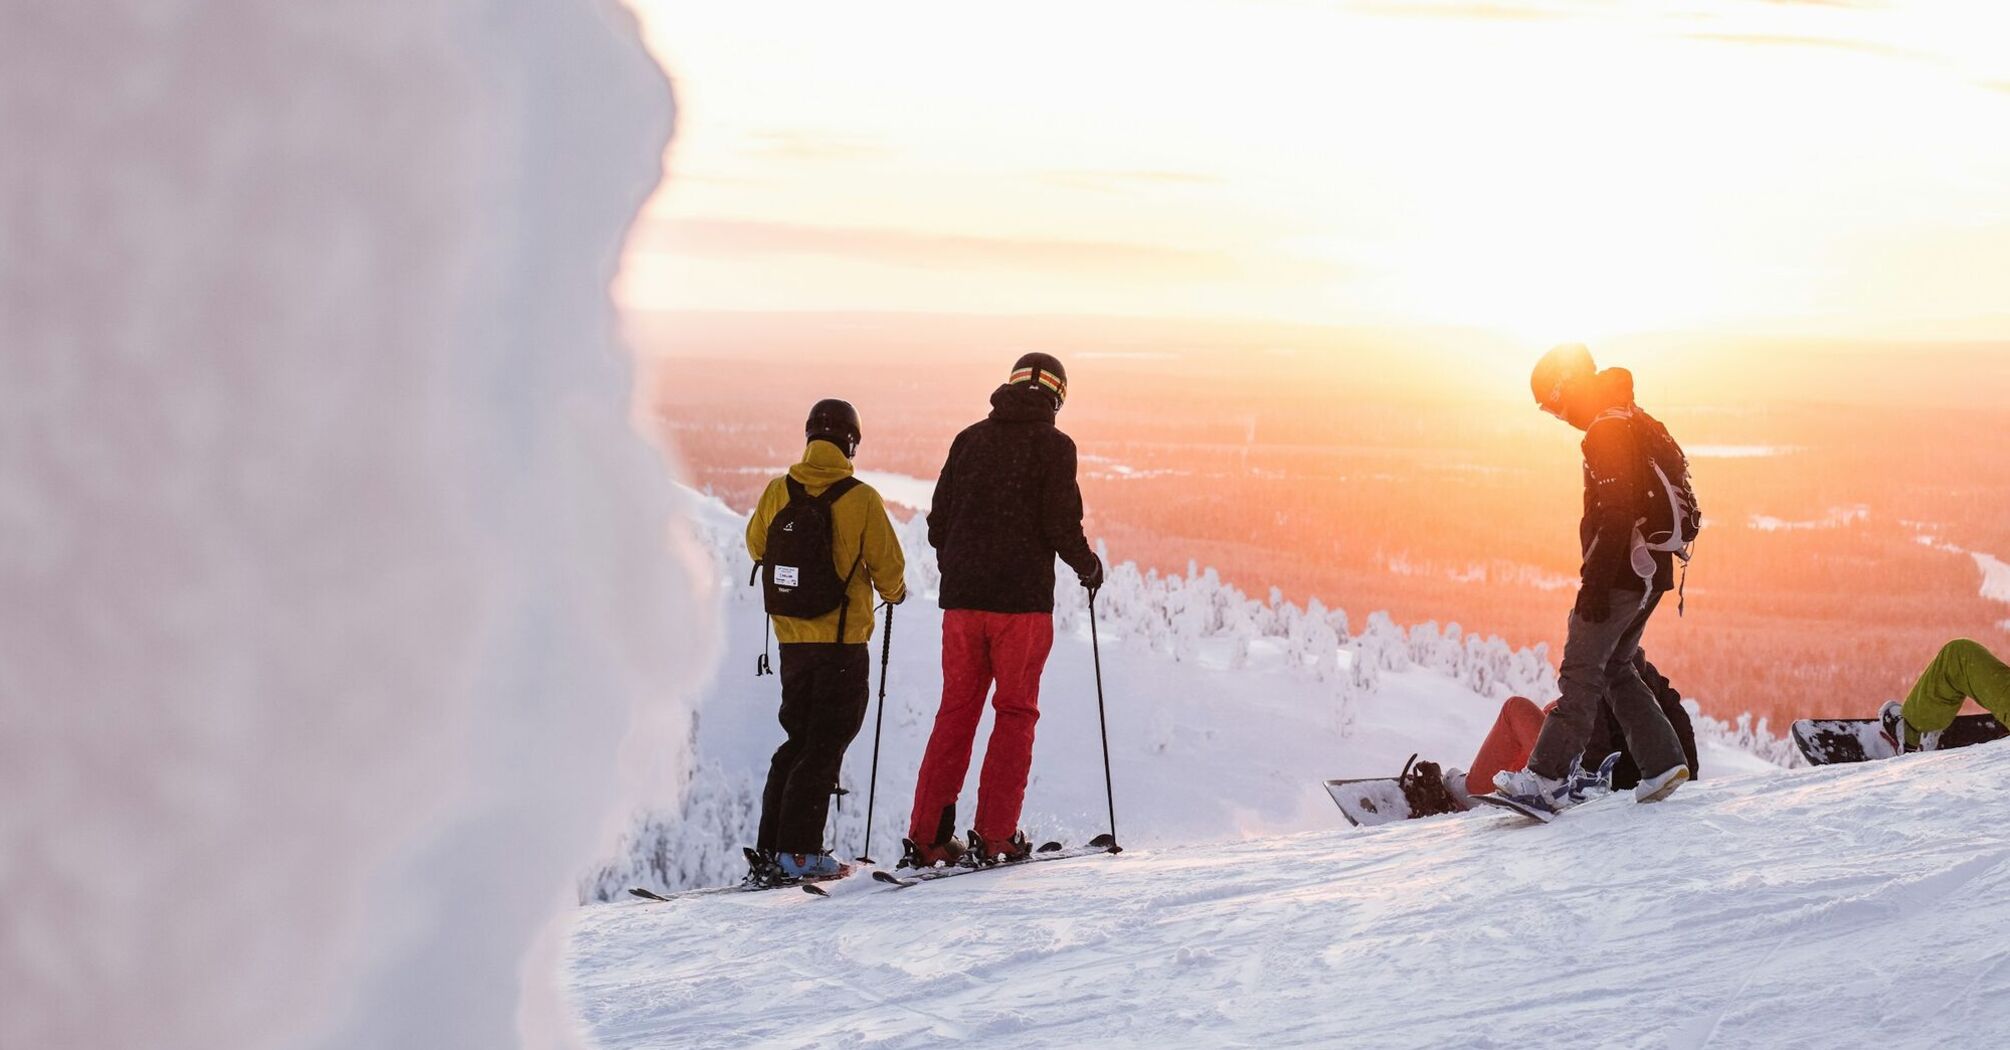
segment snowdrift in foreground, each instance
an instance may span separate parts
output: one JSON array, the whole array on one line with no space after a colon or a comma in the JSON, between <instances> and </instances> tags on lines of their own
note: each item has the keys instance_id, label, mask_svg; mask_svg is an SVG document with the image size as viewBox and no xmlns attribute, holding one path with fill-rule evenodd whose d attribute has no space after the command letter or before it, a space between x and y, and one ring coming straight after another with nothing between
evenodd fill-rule
<instances>
[{"instance_id":1,"label":"snowdrift in foreground","mask_svg":"<svg viewBox=\"0 0 2010 1050\"><path fill-rule=\"evenodd\" d=\"M0 412L0 1047L15 1048L498 1048L571 1045L551 976L560 942L550 929L616 798L615 755L635 707L673 708L706 652L696 580L663 550L672 508L660 461L629 426L630 382L607 291L623 234L659 175L672 118L669 85L616 0L449 0L437 3L105 2L6 5L0 27L8 148L0 151L0 324L7 360Z\"/></svg>"},{"instance_id":2,"label":"snowdrift in foreground","mask_svg":"<svg viewBox=\"0 0 2010 1050\"><path fill-rule=\"evenodd\" d=\"M827 901L788 891L655 904L593 906L579 912L569 962L574 1004L608 1050L673 1045L905 1046L1007 1037L1012 1045L1457 1047L1904 1048L1999 1045L2010 1032L2010 971L2000 933L2010 922L2010 827L1992 817L2010 793L2010 744L1863 765L1770 772L1692 784L1663 804L1637 808L1626 794L1602 800L1545 828L1500 813L1439 817L1362 832L1333 831L1221 846L1149 850L970 876L904 891L847 879Z\"/></svg>"}]
</instances>

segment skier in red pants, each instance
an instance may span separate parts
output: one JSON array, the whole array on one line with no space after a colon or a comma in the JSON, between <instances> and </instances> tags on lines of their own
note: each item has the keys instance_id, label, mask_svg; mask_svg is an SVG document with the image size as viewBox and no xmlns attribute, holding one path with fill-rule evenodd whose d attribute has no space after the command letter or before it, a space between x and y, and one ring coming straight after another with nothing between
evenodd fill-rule
<instances>
[{"instance_id":1,"label":"skier in red pants","mask_svg":"<svg viewBox=\"0 0 2010 1050\"><path fill-rule=\"evenodd\" d=\"M928 516L929 542L938 551L943 615L943 696L922 763L901 866L922 867L959 860L967 847L954 836L957 801L988 692L997 714L981 772L979 799L967 849L986 862L1027 857L1032 846L1017 825L1031 763L1041 675L1053 641L1054 560L1058 554L1092 593L1101 584L1104 569L1084 537L1075 444L1053 424L1066 395L1066 376L1059 360L1035 352L1020 358L1006 383L991 394L992 413L957 436L940 474Z\"/></svg>"}]
</instances>

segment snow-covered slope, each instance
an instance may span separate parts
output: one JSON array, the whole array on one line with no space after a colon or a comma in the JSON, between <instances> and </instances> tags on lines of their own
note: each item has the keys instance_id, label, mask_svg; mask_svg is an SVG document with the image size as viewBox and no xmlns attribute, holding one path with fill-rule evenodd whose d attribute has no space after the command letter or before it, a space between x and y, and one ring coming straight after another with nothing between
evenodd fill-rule
<instances>
[{"instance_id":1,"label":"snow-covered slope","mask_svg":"<svg viewBox=\"0 0 2010 1050\"><path fill-rule=\"evenodd\" d=\"M705 1045L911 1046L1006 1037L1012 1046L1199 1046L1787 1048L1996 1046L2010 1033L2010 970L2000 931L2010 919L2010 828L1991 817L2010 792L2010 746L1995 745L1855 767L1777 771L1702 781L1657 806L1636 807L1626 794L1599 801L1545 828L1504 814L1451 815L1366 831L1333 830L1216 846L1143 849L896 890L856 878L837 884L829 901L789 891L582 909L569 961L575 1005L605 1048Z\"/></svg>"},{"instance_id":2,"label":"snow-covered slope","mask_svg":"<svg viewBox=\"0 0 2010 1050\"><path fill-rule=\"evenodd\" d=\"M1543 649L1513 651L1500 642L1429 624L1403 629L1376 613L1355 629L1342 611L1245 597L1204 571L1164 577L1120 565L1097 601L1119 835L1128 846L1191 845L1329 828L1343 821L1319 783L1329 777L1394 775L1415 751L1448 765L1467 765L1508 694L1553 697L1553 670ZM757 589L748 588L742 516L717 502L693 497L694 520L713 557L728 651L714 681L702 694L694 730L695 773L679 807L641 814L618 857L586 881L583 899L617 899L628 886L674 889L727 882L745 871L739 847L752 841L759 789L771 752L780 742L778 680L752 674L764 635ZM1058 587L1058 640L1044 679L1041 718L1023 825L1037 836L1082 841L1108 828L1089 625L1081 591L1069 578ZM896 609L871 856L897 857L921 756L939 698L940 611L934 607L935 568L918 519L901 525L915 598ZM871 715L846 760L841 784L853 792L833 820L833 845L846 857L862 853L874 727ZM1768 766L1745 751L1711 743L1702 758L1705 776ZM960 811L966 822L974 804L978 760L973 760Z\"/></svg>"}]
</instances>

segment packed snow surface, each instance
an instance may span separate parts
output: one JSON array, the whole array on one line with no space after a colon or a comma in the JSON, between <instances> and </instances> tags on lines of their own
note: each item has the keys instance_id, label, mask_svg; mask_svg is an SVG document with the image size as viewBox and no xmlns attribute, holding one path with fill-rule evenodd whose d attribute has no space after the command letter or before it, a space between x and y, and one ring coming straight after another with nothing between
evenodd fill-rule
<instances>
[{"instance_id":1,"label":"packed snow surface","mask_svg":"<svg viewBox=\"0 0 2010 1050\"><path fill-rule=\"evenodd\" d=\"M1445 816L1367 830L1341 829L1206 847L1139 849L895 889L855 875L820 900L793 890L585 908L578 917L569 964L575 1004L602 1047L737 1045L893 1047L1008 1038L1011 1046L1199 1046L1787 1048L1989 1046L2010 1037L2010 953L2000 934L2010 916L2010 828L1991 816L2010 790L2010 747L2000 744L1871 764L1732 776L1687 786L1665 803L1638 807L1627 793L1596 801L1546 827L1495 812Z\"/></svg>"},{"instance_id":2,"label":"packed snow surface","mask_svg":"<svg viewBox=\"0 0 2010 1050\"><path fill-rule=\"evenodd\" d=\"M1612 798L1545 829L1487 812L1368 830L1349 828L1319 785L1322 777L1393 775L1413 750L1449 765L1466 765L1510 690L1548 698L1547 657L1429 623L1403 630L1377 614L1354 626L1339 610L1246 598L1202 572L1164 578L1119 565L1099 601L1101 650L1122 855L1062 861L899 890L854 875L823 901L793 890L639 904L620 891L724 883L737 875L766 758L780 740L775 679L752 676L762 619L737 546L743 518L715 501L698 501L693 520L715 559L727 660L698 704L694 775L680 811L646 818L621 859L587 883L591 903L577 914L565 965L573 1008L602 1047L709 1045L910 1046L997 1035L1021 1045L1531 1046L1559 1038L1618 1046L1699 1045L1714 1027L1721 1046L1786 1031L1754 1016L1766 999L1738 994L1745 979L1813 987L1830 925L1890 919L1877 857L1832 868L1836 842L1892 846L1891 817L1914 803L1901 797L1870 813L1835 806L1859 792L1829 770L1799 778L1723 742L1755 733L1704 720L1703 781L1656 808ZM1089 621L1064 581L1024 824L1038 836L1080 842L1107 828ZM900 522L917 599L897 610L872 852L892 861L937 697L940 614L931 604L936 572L915 520ZM870 718L845 763L851 803L833 819L832 844L846 858L860 854L873 724ZM1931 876L1946 850L1897 851L1899 878ZM975 760L962 811L974 802Z\"/></svg>"}]
</instances>

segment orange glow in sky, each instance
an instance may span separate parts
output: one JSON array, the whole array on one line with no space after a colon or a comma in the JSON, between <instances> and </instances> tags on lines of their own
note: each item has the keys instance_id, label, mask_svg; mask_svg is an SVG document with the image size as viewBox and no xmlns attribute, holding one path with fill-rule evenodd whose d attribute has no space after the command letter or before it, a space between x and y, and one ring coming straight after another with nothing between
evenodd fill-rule
<instances>
[{"instance_id":1,"label":"orange glow in sky","mask_svg":"<svg viewBox=\"0 0 2010 1050\"><path fill-rule=\"evenodd\" d=\"M1503 1L1478 3L1161 0L985 5L895 2L860 5L631 0L678 89L681 120L666 182L631 242L616 295L629 309L875 310L1241 318L1400 326L1474 326L1529 343L1673 330L1950 338L2010 338L2010 6L1995 3L1699 2L1665 5Z\"/></svg>"}]
</instances>

